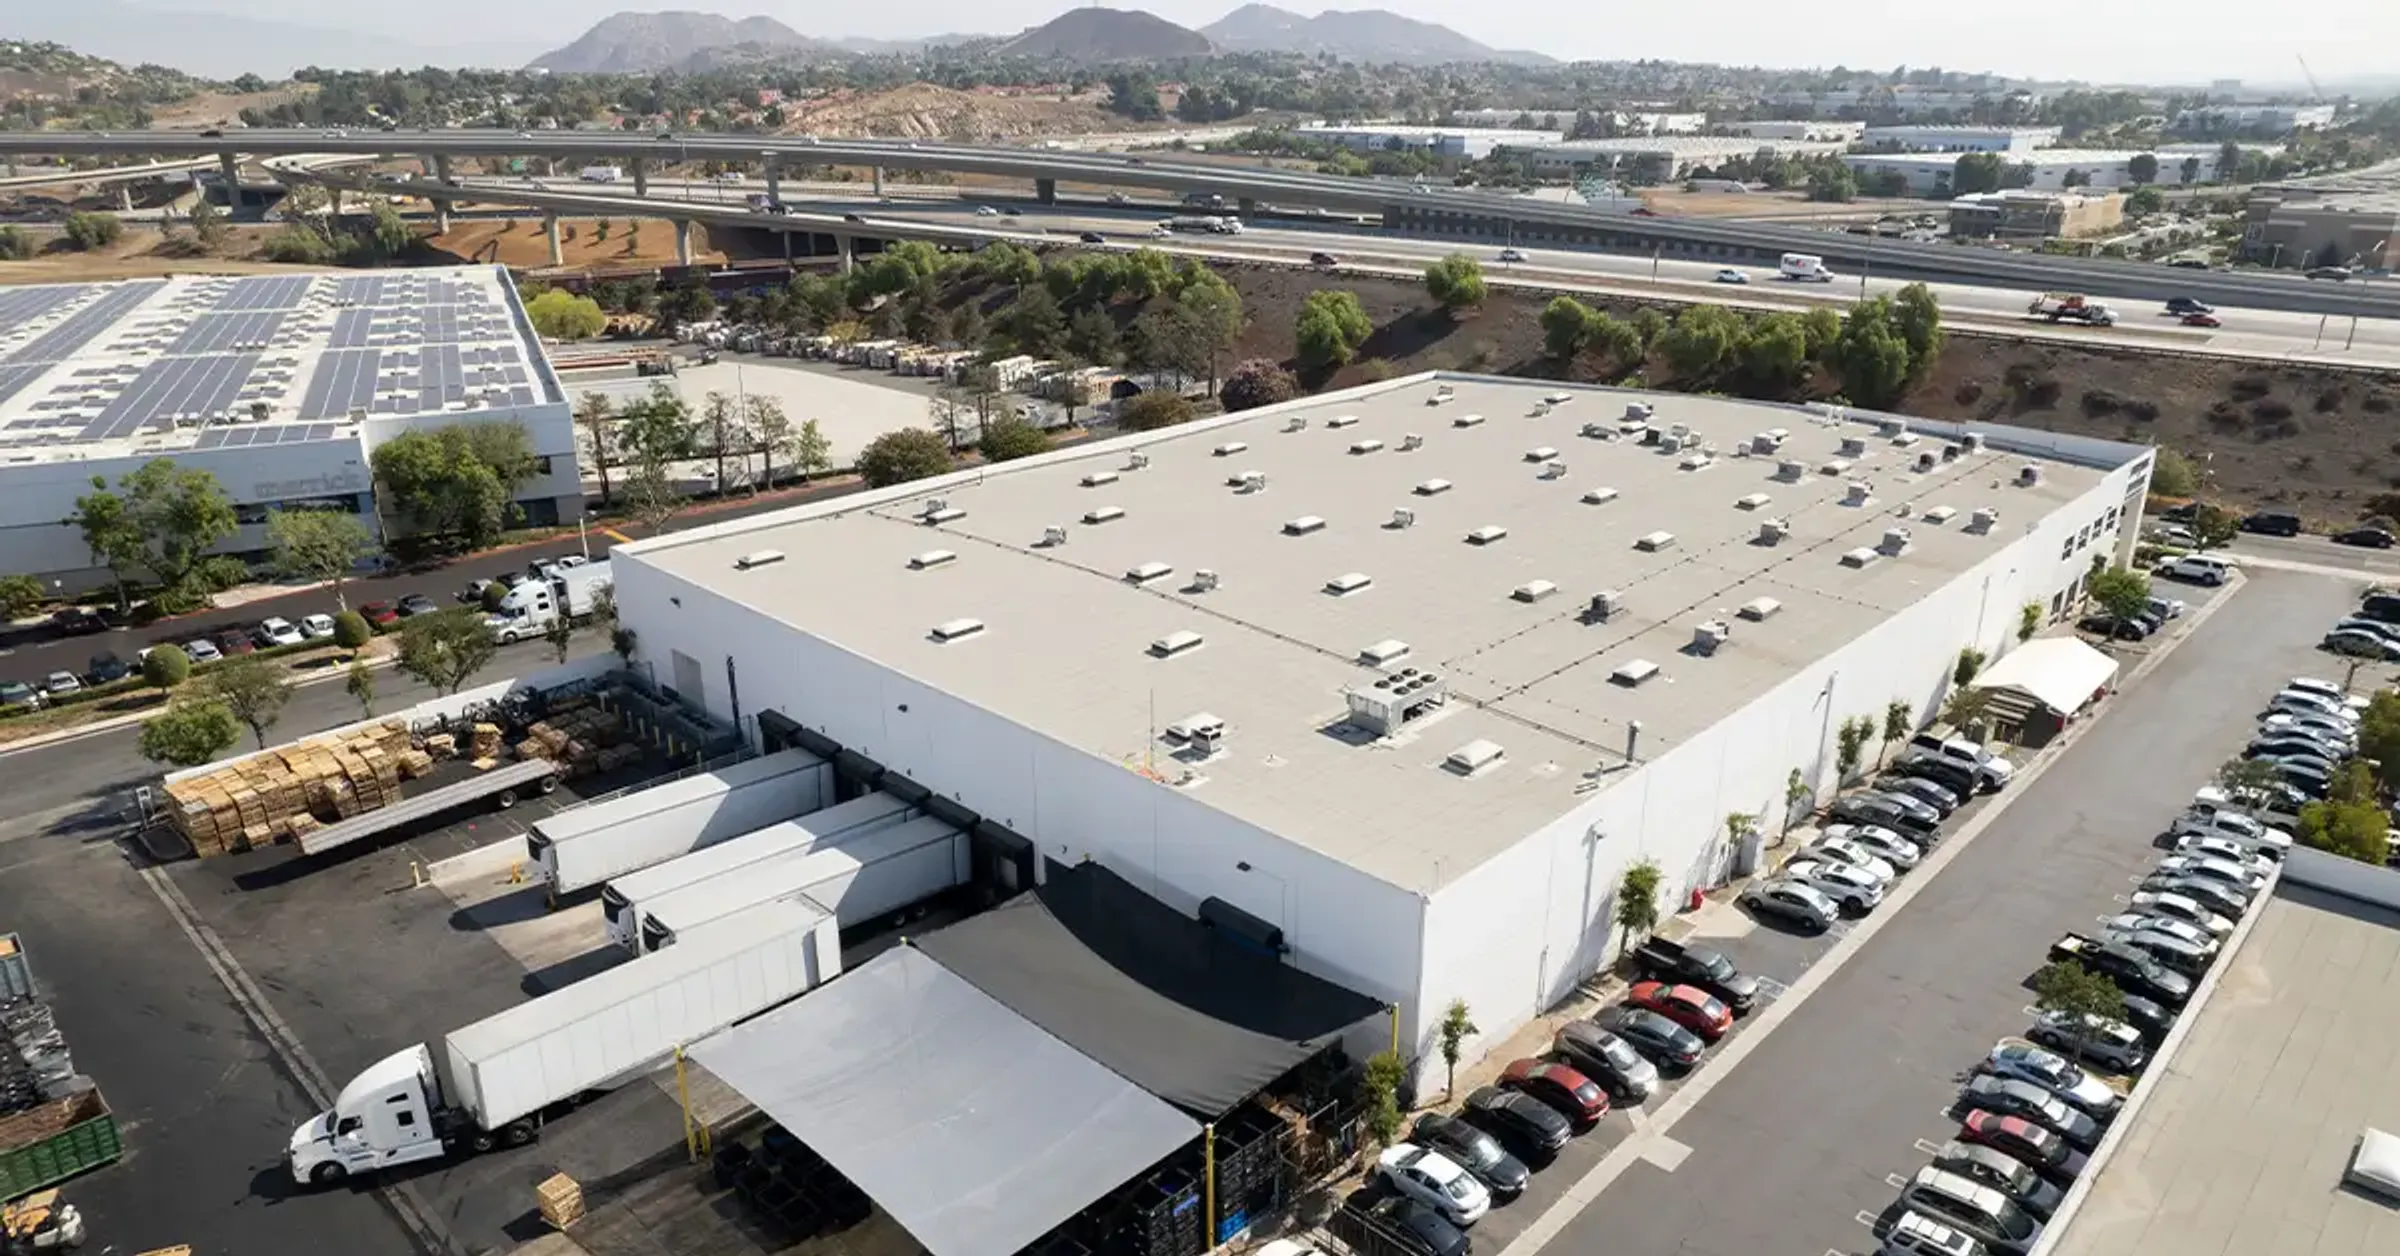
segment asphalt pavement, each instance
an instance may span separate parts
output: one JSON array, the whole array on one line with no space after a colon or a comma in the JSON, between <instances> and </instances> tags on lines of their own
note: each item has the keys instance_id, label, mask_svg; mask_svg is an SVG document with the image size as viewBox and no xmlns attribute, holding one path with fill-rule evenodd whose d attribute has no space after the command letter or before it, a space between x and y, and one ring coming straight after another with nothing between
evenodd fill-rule
<instances>
[{"instance_id":1,"label":"asphalt pavement","mask_svg":"<svg viewBox=\"0 0 2400 1256\"><path fill-rule=\"evenodd\" d=\"M2025 985L2059 935L2112 912L2159 855L2152 840L2248 736L2251 708L2292 676L2327 670L2311 646L2326 624L2353 605L2355 585L2319 576L2263 570L2135 687L2111 699L2095 728L2013 798L1982 833L1730 1071L1718 1077L1651 1153L1634 1160L1552 1239L1562 1252L1621 1251L1660 1256L1752 1256L1756 1253L1865 1253L1877 1246L1868 1223L1895 1203L1897 1177L1913 1172L1956 1127L1945 1115L1964 1077L1998 1038L2024 1030L2031 996ZM1748 946L1726 946L1744 963Z\"/></svg>"},{"instance_id":2,"label":"asphalt pavement","mask_svg":"<svg viewBox=\"0 0 2400 1256\"><path fill-rule=\"evenodd\" d=\"M2253 556L2275 561L2301 563L2353 572L2370 579L2400 578L2400 549L2377 549L2337 544L2326 537L2310 535L2287 538L2242 534L2228 547L2236 556Z\"/></svg>"}]
</instances>

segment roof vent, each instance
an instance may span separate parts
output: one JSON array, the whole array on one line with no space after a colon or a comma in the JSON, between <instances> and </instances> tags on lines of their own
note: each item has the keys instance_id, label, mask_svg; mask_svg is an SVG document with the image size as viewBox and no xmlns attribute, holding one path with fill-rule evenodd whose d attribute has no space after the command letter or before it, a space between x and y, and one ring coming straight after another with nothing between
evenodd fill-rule
<instances>
[{"instance_id":1,"label":"roof vent","mask_svg":"<svg viewBox=\"0 0 2400 1256\"><path fill-rule=\"evenodd\" d=\"M1843 437L1839 443L1838 451L1841 456L1854 459L1865 455L1867 449L1865 439L1858 437Z\"/></svg>"},{"instance_id":2,"label":"roof vent","mask_svg":"<svg viewBox=\"0 0 2400 1256\"><path fill-rule=\"evenodd\" d=\"M1200 633L1188 630L1179 630L1156 639L1150 643L1149 650L1152 655L1159 658L1170 658L1200 647L1204 640Z\"/></svg>"},{"instance_id":3,"label":"roof vent","mask_svg":"<svg viewBox=\"0 0 2400 1256\"><path fill-rule=\"evenodd\" d=\"M1763 508L1771 503L1772 499L1770 495L1765 493L1753 493L1737 499L1736 504L1737 508L1744 510L1753 511Z\"/></svg>"},{"instance_id":4,"label":"roof vent","mask_svg":"<svg viewBox=\"0 0 2400 1256\"><path fill-rule=\"evenodd\" d=\"M1321 516L1305 515L1286 521L1281 530L1287 535L1297 536L1310 534L1324 529L1328 523Z\"/></svg>"},{"instance_id":5,"label":"roof vent","mask_svg":"<svg viewBox=\"0 0 2400 1256\"><path fill-rule=\"evenodd\" d=\"M1673 533L1663 530L1658 530L1644 535L1636 539L1634 547L1641 552L1659 552L1673 547L1677 543Z\"/></svg>"},{"instance_id":6,"label":"roof vent","mask_svg":"<svg viewBox=\"0 0 2400 1256\"><path fill-rule=\"evenodd\" d=\"M1296 414L1287 417L1283 431L1288 432L1298 432L1303 430L1309 425L1306 416Z\"/></svg>"},{"instance_id":7,"label":"roof vent","mask_svg":"<svg viewBox=\"0 0 2400 1256\"><path fill-rule=\"evenodd\" d=\"M1324 591L1335 596L1346 596L1368 588L1372 583L1372 579L1364 573L1350 571L1325 582Z\"/></svg>"},{"instance_id":8,"label":"roof vent","mask_svg":"<svg viewBox=\"0 0 2400 1256\"><path fill-rule=\"evenodd\" d=\"M1212 569L1196 569L1193 575L1193 581L1189 591L1202 593L1216 590L1220 585L1221 581L1218 573Z\"/></svg>"},{"instance_id":9,"label":"roof vent","mask_svg":"<svg viewBox=\"0 0 2400 1256\"><path fill-rule=\"evenodd\" d=\"M1111 470L1088 473L1079 481L1083 487L1096 487L1117 482L1119 478L1119 472Z\"/></svg>"},{"instance_id":10,"label":"roof vent","mask_svg":"<svg viewBox=\"0 0 2400 1256\"><path fill-rule=\"evenodd\" d=\"M1427 399L1427 406L1437 406L1445 404L1454 399L1454 390L1447 384L1437 387L1436 392Z\"/></svg>"},{"instance_id":11,"label":"roof vent","mask_svg":"<svg viewBox=\"0 0 2400 1256\"><path fill-rule=\"evenodd\" d=\"M1696 625L1690 647L1692 653L1705 656L1713 655L1719 647L1725 644L1730 638L1730 625L1723 621L1711 619Z\"/></svg>"},{"instance_id":12,"label":"roof vent","mask_svg":"<svg viewBox=\"0 0 2400 1256\"><path fill-rule=\"evenodd\" d=\"M1905 554L1911 546L1912 534L1908 528L1895 526L1886 530L1878 547L1881 553L1895 557Z\"/></svg>"},{"instance_id":13,"label":"roof vent","mask_svg":"<svg viewBox=\"0 0 2400 1256\"><path fill-rule=\"evenodd\" d=\"M1558 452L1555 448L1544 446L1527 451L1523 459L1528 462L1544 462L1558 457Z\"/></svg>"},{"instance_id":14,"label":"roof vent","mask_svg":"<svg viewBox=\"0 0 2400 1256\"><path fill-rule=\"evenodd\" d=\"M1553 459L1542 464L1540 478L1546 480L1553 480L1563 478L1566 473L1566 465L1563 460Z\"/></svg>"},{"instance_id":15,"label":"roof vent","mask_svg":"<svg viewBox=\"0 0 2400 1256\"><path fill-rule=\"evenodd\" d=\"M2016 482L2020 486L2030 487L2040 483L2042 476L2041 468L2038 464L2030 462L2022 465L2019 469Z\"/></svg>"},{"instance_id":16,"label":"roof vent","mask_svg":"<svg viewBox=\"0 0 2400 1256\"><path fill-rule=\"evenodd\" d=\"M786 556L782 551L773 549L762 549L739 557L735 563L738 570L746 570L782 562Z\"/></svg>"},{"instance_id":17,"label":"roof vent","mask_svg":"<svg viewBox=\"0 0 2400 1256\"><path fill-rule=\"evenodd\" d=\"M1458 415L1453 421L1453 428L1469 428L1481 425L1485 422L1485 416L1478 413L1471 413Z\"/></svg>"},{"instance_id":18,"label":"roof vent","mask_svg":"<svg viewBox=\"0 0 2400 1256\"><path fill-rule=\"evenodd\" d=\"M1420 482L1415 486L1414 491L1418 496L1433 496L1450 490L1453 486L1452 482L1438 477Z\"/></svg>"},{"instance_id":19,"label":"roof vent","mask_svg":"<svg viewBox=\"0 0 2400 1256\"><path fill-rule=\"evenodd\" d=\"M908 564L911 569L922 570L944 565L956 561L957 555L953 551L937 549L917 554L910 559Z\"/></svg>"},{"instance_id":20,"label":"roof vent","mask_svg":"<svg viewBox=\"0 0 2400 1256\"><path fill-rule=\"evenodd\" d=\"M1359 416L1352 414L1334 416L1328 420L1326 426L1330 429L1336 429L1345 428L1356 424L1360 421Z\"/></svg>"},{"instance_id":21,"label":"roof vent","mask_svg":"<svg viewBox=\"0 0 2400 1256\"><path fill-rule=\"evenodd\" d=\"M1956 515L1956 509L1946 505L1931 508L1923 512L1921 517L1926 521L1933 524L1940 524L1945 523Z\"/></svg>"},{"instance_id":22,"label":"roof vent","mask_svg":"<svg viewBox=\"0 0 2400 1256\"><path fill-rule=\"evenodd\" d=\"M1966 531L1981 534L1990 532L1998 522L1998 513L1995 508L1979 507L1971 512Z\"/></svg>"},{"instance_id":23,"label":"roof vent","mask_svg":"<svg viewBox=\"0 0 2400 1256\"><path fill-rule=\"evenodd\" d=\"M1938 456L1932 451L1928 450L1919 453L1914 464L1914 469L1920 473L1928 473L1935 469L1939 464Z\"/></svg>"},{"instance_id":24,"label":"roof vent","mask_svg":"<svg viewBox=\"0 0 2400 1256\"><path fill-rule=\"evenodd\" d=\"M1615 431L1603 423L1597 422L1590 422L1582 425L1578 433L1585 438L1605 440L1612 440L1616 438Z\"/></svg>"},{"instance_id":25,"label":"roof vent","mask_svg":"<svg viewBox=\"0 0 2400 1256\"><path fill-rule=\"evenodd\" d=\"M1088 525L1100 525L1123 518L1126 512L1123 508L1115 506L1103 506L1086 512L1082 517L1082 522Z\"/></svg>"},{"instance_id":26,"label":"roof vent","mask_svg":"<svg viewBox=\"0 0 2400 1256\"><path fill-rule=\"evenodd\" d=\"M1620 666L1613 671L1610 678L1612 682L1627 688L1637 687L1658 675L1660 671L1659 665L1647 660L1635 659Z\"/></svg>"},{"instance_id":27,"label":"roof vent","mask_svg":"<svg viewBox=\"0 0 2400 1256\"><path fill-rule=\"evenodd\" d=\"M1778 544L1788 536L1790 530L1788 521L1781 519L1768 519L1762 521L1756 539L1758 544L1772 546Z\"/></svg>"},{"instance_id":28,"label":"roof vent","mask_svg":"<svg viewBox=\"0 0 2400 1256\"><path fill-rule=\"evenodd\" d=\"M1547 404L1554 406L1569 403L1573 398L1573 394L1562 391L1546 394L1542 400Z\"/></svg>"},{"instance_id":29,"label":"roof vent","mask_svg":"<svg viewBox=\"0 0 2400 1256\"><path fill-rule=\"evenodd\" d=\"M1228 457L1246 451L1249 447L1246 442L1232 441L1217 445L1213 450L1213 454L1218 457Z\"/></svg>"},{"instance_id":30,"label":"roof vent","mask_svg":"<svg viewBox=\"0 0 2400 1256\"><path fill-rule=\"evenodd\" d=\"M922 521L929 526L937 526L963 518L967 515L965 509L950 506L944 499L934 499L922 515Z\"/></svg>"},{"instance_id":31,"label":"roof vent","mask_svg":"<svg viewBox=\"0 0 2400 1256\"><path fill-rule=\"evenodd\" d=\"M1425 442L1422 434L1412 433L1404 434L1400 447L1401 451L1411 451L1421 448Z\"/></svg>"},{"instance_id":32,"label":"roof vent","mask_svg":"<svg viewBox=\"0 0 2400 1256\"><path fill-rule=\"evenodd\" d=\"M1165 737L1172 741L1214 740L1223 738L1227 723L1221 718L1207 712L1199 712L1168 724L1162 731Z\"/></svg>"},{"instance_id":33,"label":"roof vent","mask_svg":"<svg viewBox=\"0 0 2400 1256\"><path fill-rule=\"evenodd\" d=\"M1620 590L1606 589L1593 594L1590 598L1585 618L1590 622L1600 623L1605 622L1624 608L1624 599Z\"/></svg>"},{"instance_id":34,"label":"roof vent","mask_svg":"<svg viewBox=\"0 0 2400 1256\"><path fill-rule=\"evenodd\" d=\"M1920 444L1921 437L1917 434L1906 429L1906 424L1898 424L1900 430L1891 434L1890 442L1894 447L1907 448Z\"/></svg>"},{"instance_id":35,"label":"roof vent","mask_svg":"<svg viewBox=\"0 0 2400 1256\"><path fill-rule=\"evenodd\" d=\"M1244 493L1255 493L1262 492L1267 488L1268 478L1264 472L1250 471L1241 475L1238 489Z\"/></svg>"},{"instance_id":36,"label":"roof vent","mask_svg":"<svg viewBox=\"0 0 2400 1256\"><path fill-rule=\"evenodd\" d=\"M1387 526L1395 530L1411 527L1416 521L1416 512L1410 508L1402 507L1393 509L1392 515Z\"/></svg>"},{"instance_id":37,"label":"roof vent","mask_svg":"<svg viewBox=\"0 0 2400 1256\"><path fill-rule=\"evenodd\" d=\"M1852 464L1849 460L1838 458L1826 461L1818 467L1819 474L1826 476L1840 476L1846 474L1850 469Z\"/></svg>"},{"instance_id":38,"label":"roof vent","mask_svg":"<svg viewBox=\"0 0 2400 1256\"><path fill-rule=\"evenodd\" d=\"M1873 562L1877 556L1877 551L1871 548L1862 546L1846 552L1839 558L1843 565L1855 568L1862 568Z\"/></svg>"},{"instance_id":39,"label":"roof vent","mask_svg":"<svg viewBox=\"0 0 2400 1256\"><path fill-rule=\"evenodd\" d=\"M1043 549L1065 545L1068 541L1068 529L1059 525L1049 525L1044 528L1042 540L1037 544Z\"/></svg>"},{"instance_id":40,"label":"roof vent","mask_svg":"<svg viewBox=\"0 0 2400 1256\"><path fill-rule=\"evenodd\" d=\"M1123 469L1129 471L1147 468L1150 464L1150 455L1140 450L1129 451L1126 464Z\"/></svg>"},{"instance_id":41,"label":"roof vent","mask_svg":"<svg viewBox=\"0 0 2400 1256\"><path fill-rule=\"evenodd\" d=\"M1534 580L1516 587L1510 595L1517 601L1528 603L1535 603L1554 595L1559 589L1555 583L1545 580Z\"/></svg>"},{"instance_id":42,"label":"roof vent","mask_svg":"<svg viewBox=\"0 0 2400 1256\"><path fill-rule=\"evenodd\" d=\"M1984 450L1986 443L1984 433L1970 431L1963 434L1961 438L1961 444L1964 453L1978 453Z\"/></svg>"},{"instance_id":43,"label":"roof vent","mask_svg":"<svg viewBox=\"0 0 2400 1256\"><path fill-rule=\"evenodd\" d=\"M1752 453L1758 455L1771 455L1778 452L1781 442L1765 432L1752 437L1749 448Z\"/></svg>"},{"instance_id":44,"label":"roof vent","mask_svg":"<svg viewBox=\"0 0 2400 1256\"><path fill-rule=\"evenodd\" d=\"M1476 739L1454 750L1446 756L1444 763L1447 768L1462 775L1472 775L1501 761L1505 756L1505 749L1499 744L1487 739Z\"/></svg>"},{"instance_id":45,"label":"roof vent","mask_svg":"<svg viewBox=\"0 0 2400 1256\"><path fill-rule=\"evenodd\" d=\"M1702 449L1686 453L1679 463L1679 469L1687 471L1692 471L1705 468L1713 463L1714 456Z\"/></svg>"},{"instance_id":46,"label":"roof vent","mask_svg":"<svg viewBox=\"0 0 2400 1256\"><path fill-rule=\"evenodd\" d=\"M1779 460L1777 468L1777 479L1789 482L1795 482L1803 478L1806 473L1805 464L1797 460Z\"/></svg>"},{"instance_id":47,"label":"roof vent","mask_svg":"<svg viewBox=\"0 0 2400 1256\"><path fill-rule=\"evenodd\" d=\"M1941 460L1946 463L1956 460L1960 455L1960 446L1955 443L1945 443L1940 453Z\"/></svg>"},{"instance_id":48,"label":"roof vent","mask_svg":"<svg viewBox=\"0 0 2400 1256\"><path fill-rule=\"evenodd\" d=\"M1645 424L1655 415L1655 408L1652 404L1644 402L1630 402L1625 408L1622 419L1628 423L1640 423Z\"/></svg>"},{"instance_id":49,"label":"roof vent","mask_svg":"<svg viewBox=\"0 0 2400 1256\"><path fill-rule=\"evenodd\" d=\"M1872 502L1872 486L1867 481L1854 481L1847 483L1843 504L1851 506L1866 506Z\"/></svg>"},{"instance_id":50,"label":"roof vent","mask_svg":"<svg viewBox=\"0 0 2400 1256\"><path fill-rule=\"evenodd\" d=\"M1741 618L1755 622L1762 622L1772 617L1782 609L1780 601L1771 597L1759 597L1745 603L1736 612Z\"/></svg>"},{"instance_id":51,"label":"roof vent","mask_svg":"<svg viewBox=\"0 0 2400 1256\"><path fill-rule=\"evenodd\" d=\"M1385 639L1372 644L1362 650L1359 656L1360 661L1370 666L1383 667L1407 657L1411 649L1408 643L1397 639Z\"/></svg>"},{"instance_id":52,"label":"roof vent","mask_svg":"<svg viewBox=\"0 0 2400 1256\"><path fill-rule=\"evenodd\" d=\"M1148 561L1129 569L1125 574L1124 579L1131 583L1139 585L1162 578L1172 573L1174 569L1170 564L1158 561Z\"/></svg>"},{"instance_id":53,"label":"roof vent","mask_svg":"<svg viewBox=\"0 0 2400 1256\"><path fill-rule=\"evenodd\" d=\"M1586 491L1580 499L1586 504L1600 505L1615 501L1620 495L1619 489L1611 487L1600 487Z\"/></svg>"},{"instance_id":54,"label":"roof vent","mask_svg":"<svg viewBox=\"0 0 2400 1256\"><path fill-rule=\"evenodd\" d=\"M1505 537L1509 533L1506 527L1498 525L1484 525L1469 532L1464 539L1469 543L1479 545L1489 545Z\"/></svg>"},{"instance_id":55,"label":"roof vent","mask_svg":"<svg viewBox=\"0 0 2400 1256\"><path fill-rule=\"evenodd\" d=\"M1382 450L1386 445L1381 439L1369 438L1353 442L1349 447L1349 452L1354 455L1362 455Z\"/></svg>"},{"instance_id":56,"label":"roof vent","mask_svg":"<svg viewBox=\"0 0 2400 1256\"><path fill-rule=\"evenodd\" d=\"M947 644L982 633L986 627L985 622L975 618L958 618L938 624L931 630L931 637L938 643Z\"/></svg>"}]
</instances>

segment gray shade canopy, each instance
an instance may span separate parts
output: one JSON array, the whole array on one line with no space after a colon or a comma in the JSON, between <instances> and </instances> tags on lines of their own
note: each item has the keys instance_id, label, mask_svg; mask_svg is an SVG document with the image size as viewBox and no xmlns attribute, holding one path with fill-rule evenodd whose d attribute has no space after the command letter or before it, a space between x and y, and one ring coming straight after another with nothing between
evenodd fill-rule
<instances>
[{"instance_id":1,"label":"gray shade canopy","mask_svg":"<svg viewBox=\"0 0 2400 1256\"><path fill-rule=\"evenodd\" d=\"M1200 1135L1195 1121L1061 1042L911 947L902 945L785 1007L699 1043L690 1054L846 1175L934 1256L1010 1256L1088 1205Z\"/></svg>"}]
</instances>

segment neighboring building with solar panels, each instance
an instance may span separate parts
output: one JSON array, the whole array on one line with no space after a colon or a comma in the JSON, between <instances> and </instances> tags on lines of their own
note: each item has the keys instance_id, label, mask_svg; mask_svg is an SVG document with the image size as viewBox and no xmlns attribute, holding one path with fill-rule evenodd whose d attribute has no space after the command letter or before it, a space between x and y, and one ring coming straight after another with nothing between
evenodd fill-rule
<instances>
[{"instance_id":1,"label":"neighboring building with solar panels","mask_svg":"<svg viewBox=\"0 0 2400 1256\"><path fill-rule=\"evenodd\" d=\"M379 534L405 522L376 509L369 460L375 447L406 432L462 422L521 422L541 468L516 499L532 524L571 521L581 514L583 499L569 402L542 352L504 269L465 267L310 275L200 276L0 289L0 573L32 575L71 593L105 581L75 529L62 523L97 475L111 481L158 457L210 470L234 500L244 527L220 552L261 558L266 515L277 508L352 510Z\"/></svg>"}]
</instances>

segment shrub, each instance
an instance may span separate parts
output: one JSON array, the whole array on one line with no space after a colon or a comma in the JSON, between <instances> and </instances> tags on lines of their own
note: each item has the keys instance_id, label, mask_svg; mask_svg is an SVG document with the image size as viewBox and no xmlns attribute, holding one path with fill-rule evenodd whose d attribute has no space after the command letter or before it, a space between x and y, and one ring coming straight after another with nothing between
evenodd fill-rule
<instances>
[{"instance_id":1,"label":"shrub","mask_svg":"<svg viewBox=\"0 0 2400 1256\"><path fill-rule=\"evenodd\" d=\"M1392 378L1397 372L1396 366L1387 359L1378 357L1365 360L1359 364L1358 373L1361 379L1367 382L1380 382Z\"/></svg>"},{"instance_id":2,"label":"shrub","mask_svg":"<svg viewBox=\"0 0 2400 1256\"><path fill-rule=\"evenodd\" d=\"M2256 375L2240 377L2229 386L2229 393L2235 399L2241 401L2251 401L2265 396L2271 389L2271 384L2266 378Z\"/></svg>"},{"instance_id":3,"label":"shrub","mask_svg":"<svg viewBox=\"0 0 2400 1256\"><path fill-rule=\"evenodd\" d=\"M123 225L114 215L100 212L79 212L68 215L63 224L64 239L75 249L87 251L112 245L122 237Z\"/></svg>"},{"instance_id":4,"label":"shrub","mask_svg":"<svg viewBox=\"0 0 2400 1256\"><path fill-rule=\"evenodd\" d=\"M345 649L357 650L369 642L374 636L373 628L361 614L355 611L345 610L334 616L334 642Z\"/></svg>"},{"instance_id":5,"label":"shrub","mask_svg":"<svg viewBox=\"0 0 2400 1256\"><path fill-rule=\"evenodd\" d=\"M1035 425L1013 417L999 417L985 423L977 447L987 461L997 463L1028 457L1048 451L1052 447L1048 435Z\"/></svg>"},{"instance_id":6,"label":"shrub","mask_svg":"<svg viewBox=\"0 0 2400 1256\"><path fill-rule=\"evenodd\" d=\"M952 468L951 452L940 436L921 428L905 428L879 435L863 449L857 459L856 469L868 487L884 487L943 474Z\"/></svg>"},{"instance_id":7,"label":"shrub","mask_svg":"<svg viewBox=\"0 0 2400 1256\"><path fill-rule=\"evenodd\" d=\"M1297 380L1274 361L1263 359L1249 359L1238 364L1225 380L1220 388L1220 399L1227 412L1247 410L1282 403L1297 395Z\"/></svg>"},{"instance_id":8,"label":"shrub","mask_svg":"<svg viewBox=\"0 0 2400 1256\"><path fill-rule=\"evenodd\" d=\"M1149 431L1187 423L1197 416L1195 408L1188 399L1176 393L1153 390L1128 399L1118 406L1118 419L1120 426L1129 431Z\"/></svg>"},{"instance_id":9,"label":"shrub","mask_svg":"<svg viewBox=\"0 0 2400 1256\"><path fill-rule=\"evenodd\" d=\"M141 672L145 684L163 691L172 689L188 679L192 668L191 660L179 646L161 644L151 649L142 659Z\"/></svg>"},{"instance_id":10,"label":"shrub","mask_svg":"<svg viewBox=\"0 0 2400 1256\"><path fill-rule=\"evenodd\" d=\"M0 225L0 260L20 260L32 256L34 249L32 241L18 226L12 225Z\"/></svg>"}]
</instances>

